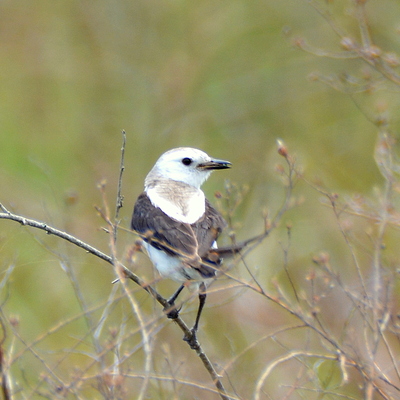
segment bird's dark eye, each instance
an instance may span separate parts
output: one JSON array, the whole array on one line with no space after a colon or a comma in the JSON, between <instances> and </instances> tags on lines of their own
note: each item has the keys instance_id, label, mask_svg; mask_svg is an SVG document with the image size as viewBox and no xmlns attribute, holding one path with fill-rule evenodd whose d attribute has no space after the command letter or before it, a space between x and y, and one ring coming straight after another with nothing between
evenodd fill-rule
<instances>
[{"instance_id":1,"label":"bird's dark eye","mask_svg":"<svg viewBox=\"0 0 400 400\"><path fill-rule=\"evenodd\" d=\"M192 159L187 157L182 159L182 163L187 166L188 166L192 163Z\"/></svg>"}]
</instances>

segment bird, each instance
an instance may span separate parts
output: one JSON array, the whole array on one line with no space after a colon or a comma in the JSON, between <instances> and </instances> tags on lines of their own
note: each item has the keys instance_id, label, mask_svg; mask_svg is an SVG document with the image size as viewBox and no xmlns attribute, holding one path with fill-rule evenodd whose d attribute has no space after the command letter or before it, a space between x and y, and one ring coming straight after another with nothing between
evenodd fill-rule
<instances>
[{"instance_id":1,"label":"bird","mask_svg":"<svg viewBox=\"0 0 400 400\"><path fill-rule=\"evenodd\" d=\"M184 339L194 349L198 347L197 334L200 318L206 299L207 284L215 277L222 260L217 250L217 239L227 224L223 217L211 204L201 189L202 184L207 180L213 171L231 168L231 162L213 158L201 150L189 147L179 147L170 150L161 155L145 178L144 192L140 194L135 203L130 227L143 239L143 246L153 264L162 277L171 279L180 283L178 290L167 300L166 313L169 318L176 319L180 313L174 304L182 290L187 287L198 291L199 305L195 321L189 335L185 335Z\"/></svg>"}]
</instances>

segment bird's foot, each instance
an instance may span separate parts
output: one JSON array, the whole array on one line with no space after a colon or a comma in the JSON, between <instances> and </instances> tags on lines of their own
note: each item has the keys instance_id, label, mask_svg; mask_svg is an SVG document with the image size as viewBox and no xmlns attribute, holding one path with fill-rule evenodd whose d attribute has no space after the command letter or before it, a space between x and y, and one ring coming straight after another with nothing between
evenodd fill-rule
<instances>
[{"instance_id":1,"label":"bird's foot","mask_svg":"<svg viewBox=\"0 0 400 400\"><path fill-rule=\"evenodd\" d=\"M200 348L200 345L197 339L197 337L196 330L192 328L190 331L190 334L185 334L184 338L182 339L185 341L190 345L191 349L192 349L196 350Z\"/></svg>"},{"instance_id":2,"label":"bird's foot","mask_svg":"<svg viewBox=\"0 0 400 400\"><path fill-rule=\"evenodd\" d=\"M168 302L168 305L164 307L164 311L169 319L177 319L181 308L177 309L174 302Z\"/></svg>"}]
</instances>

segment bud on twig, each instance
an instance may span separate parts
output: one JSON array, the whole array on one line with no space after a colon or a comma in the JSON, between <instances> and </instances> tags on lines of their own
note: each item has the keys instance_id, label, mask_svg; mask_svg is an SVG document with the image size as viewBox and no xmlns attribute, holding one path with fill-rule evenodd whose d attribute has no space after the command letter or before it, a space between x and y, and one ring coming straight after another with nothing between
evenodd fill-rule
<instances>
[{"instance_id":1,"label":"bud on twig","mask_svg":"<svg viewBox=\"0 0 400 400\"><path fill-rule=\"evenodd\" d=\"M289 157L288 156L288 153L287 148L283 141L281 139L277 139L277 143L278 153L279 154L285 158Z\"/></svg>"},{"instance_id":2,"label":"bud on twig","mask_svg":"<svg viewBox=\"0 0 400 400\"><path fill-rule=\"evenodd\" d=\"M352 39L348 37L343 37L340 43L342 47L346 50L351 51L349 50L353 50L357 47L356 46L354 42L353 39Z\"/></svg>"}]
</instances>

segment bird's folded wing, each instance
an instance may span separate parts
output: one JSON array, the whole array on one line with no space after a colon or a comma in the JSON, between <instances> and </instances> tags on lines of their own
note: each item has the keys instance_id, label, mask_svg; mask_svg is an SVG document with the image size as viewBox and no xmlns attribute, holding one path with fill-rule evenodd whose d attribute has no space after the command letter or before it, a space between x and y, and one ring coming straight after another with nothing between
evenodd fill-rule
<instances>
[{"instance_id":1,"label":"bird's folded wing","mask_svg":"<svg viewBox=\"0 0 400 400\"><path fill-rule=\"evenodd\" d=\"M174 220L164 213L160 208L153 206L146 193L142 193L139 197L135 205L131 223L131 227L147 242L154 247L164 251L172 256L179 256L184 258L193 259L198 258L198 243L194 232L191 225Z\"/></svg>"},{"instance_id":2,"label":"bird's folded wing","mask_svg":"<svg viewBox=\"0 0 400 400\"><path fill-rule=\"evenodd\" d=\"M218 211L214 209L207 199L206 202L206 207L204 215L195 223L191 225L174 220L164 213L159 207L154 207L146 193L142 193L139 197L135 205L131 223L131 227L147 242L154 247L167 253L172 256L182 257L185 263L199 271L203 277L211 277L215 275L216 268L220 262L220 256L212 248L223 228L227 225L225 221Z\"/></svg>"},{"instance_id":3,"label":"bird's folded wing","mask_svg":"<svg viewBox=\"0 0 400 400\"><path fill-rule=\"evenodd\" d=\"M211 248L212 248L218 237L227 224L221 215L210 203L206 198L206 206L204 215L197 222L192 225L192 227L196 236L198 244L198 253L201 258L205 258Z\"/></svg>"}]
</instances>

